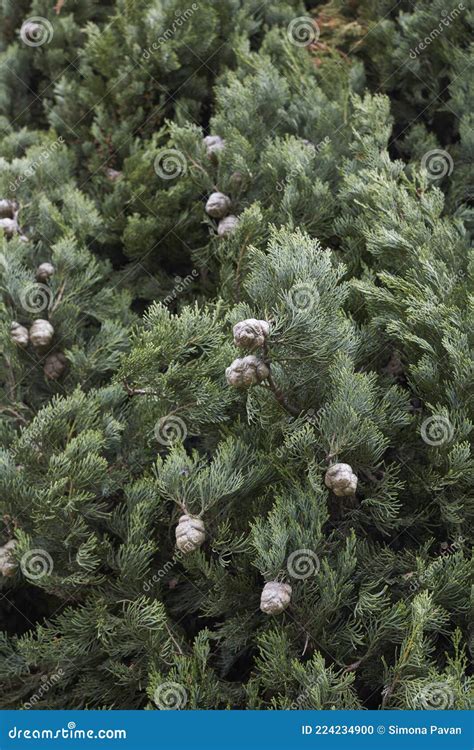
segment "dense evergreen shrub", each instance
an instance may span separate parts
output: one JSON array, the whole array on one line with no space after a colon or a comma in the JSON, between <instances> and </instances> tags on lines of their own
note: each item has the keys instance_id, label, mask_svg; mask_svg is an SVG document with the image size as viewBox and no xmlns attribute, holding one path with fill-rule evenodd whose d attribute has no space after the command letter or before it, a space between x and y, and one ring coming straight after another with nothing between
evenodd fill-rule
<instances>
[{"instance_id":1,"label":"dense evergreen shrub","mask_svg":"<svg viewBox=\"0 0 474 750\"><path fill-rule=\"evenodd\" d=\"M315 708L467 708L471 699L469 613L473 506L472 413L472 105L469 37L472 3L362 1L324 4L246 0L197 0L185 8L174 0L0 2L0 418L0 671L2 708Z\"/></svg>"}]
</instances>

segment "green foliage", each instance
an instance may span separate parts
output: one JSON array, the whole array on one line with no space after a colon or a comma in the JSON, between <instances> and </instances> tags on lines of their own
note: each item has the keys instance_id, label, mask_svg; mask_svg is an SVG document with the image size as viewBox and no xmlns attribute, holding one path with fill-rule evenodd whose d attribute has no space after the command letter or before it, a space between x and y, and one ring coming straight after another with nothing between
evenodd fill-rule
<instances>
[{"instance_id":1,"label":"green foliage","mask_svg":"<svg viewBox=\"0 0 474 750\"><path fill-rule=\"evenodd\" d=\"M15 540L9 567L0 576L0 672L3 708L244 709L467 708L473 688L469 678L469 589L473 515L471 246L472 84L468 76L469 3L417 54L410 54L456 6L417 0L400 8L372 0L312 7L312 3L204 0L185 9L173 0L32 2L0 3L0 194L15 215L16 231L0 230L0 546ZM250 388L233 389L224 374L233 359L256 356L268 375ZM226 193L239 223L224 237L204 207L211 192ZM47 347L21 346L11 336L13 321L29 329L37 319L49 320L55 332ZM269 332L254 350L241 349L232 340L233 325L250 318L269 322ZM270 616L260 609L261 588L272 580L292 587L286 610ZM174 542L181 515L192 516L206 528L203 543L184 553ZM358 485L351 495L337 495L325 484L325 472L335 463L350 464ZM32 15L51 23L52 36L39 46L26 44L19 30ZM303 16L317 20L320 36L309 45L295 44L290 23ZM64 356L65 369L52 379L45 365L51 354ZM436 175L426 157L440 148L446 172ZM205 135L222 137L224 148L209 155ZM46 261L55 267L49 279L37 278L38 266Z\"/></svg>"}]
</instances>

